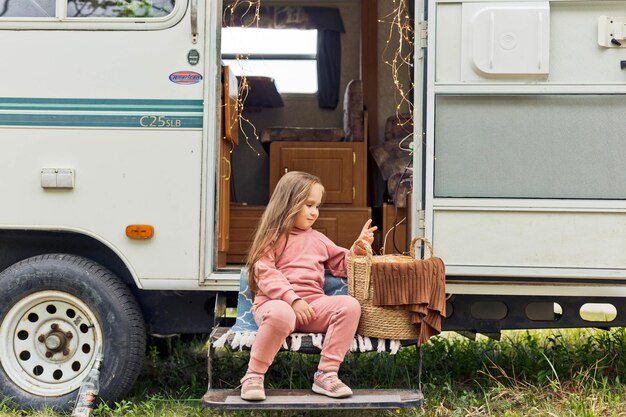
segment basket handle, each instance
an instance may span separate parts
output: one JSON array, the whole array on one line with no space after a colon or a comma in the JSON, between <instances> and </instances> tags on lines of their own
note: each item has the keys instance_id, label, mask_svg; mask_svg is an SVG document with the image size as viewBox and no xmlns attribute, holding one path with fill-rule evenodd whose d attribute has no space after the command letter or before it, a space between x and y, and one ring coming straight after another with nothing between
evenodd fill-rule
<instances>
[{"instance_id":1,"label":"basket handle","mask_svg":"<svg viewBox=\"0 0 626 417\"><path fill-rule=\"evenodd\" d=\"M371 263L372 261L373 255L373 251L370 244L366 240L362 239L357 239L353 244L350 249L350 252L352 256L367 256L368 258L368 262ZM362 248L366 250L366 255L356 255L355 251L354 251L356 246L360 246Z\"/></svg>"},{"instance_id":2,"label":"basket handle","mask_svg":"<svg viewBox=\"0 0 626 417\"><path fill-rule=\"evenodd\" d=\"M362 239L357 239L353 244L350 249L351 256L367 256L366 265L366 288L365 290L366 298L369 298L369 290L371 283L371 266L373 262L373 251L370 244L366 240ZM360 246L366 250L366 255L356 255L354 250L356 246ZM353 285L350 289L354 295L354 278L351 283ZM354 268L354 263L352 263L352 268ZM352 274L354 275L354 270L352 270Z\"/></svg>"},{"instance_id":3,"label":"basket handle","mask_svg":"<svg viewBox=\"0 0 626 417\"><path fill-rule=\"evenodd\" d=\"M413 238L410 244L410 254L412 258L416 258L415 253L415 244L419 239L419 241L423 241L429 252L429 258L435 257L434 256L434 254L432 245L428 239L424 237L416 237L414 238Z\"/></svg>"}]
</instances>

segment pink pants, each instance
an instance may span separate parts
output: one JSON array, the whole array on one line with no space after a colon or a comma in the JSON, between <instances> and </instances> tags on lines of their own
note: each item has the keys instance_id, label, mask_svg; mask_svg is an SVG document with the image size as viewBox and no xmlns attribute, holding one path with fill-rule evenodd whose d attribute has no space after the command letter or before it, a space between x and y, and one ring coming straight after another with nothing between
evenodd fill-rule
<instances>
[{"instance_id":1,"label":"pink pants","mask_svg":"<svg viewBox=\"0 0 626 417\"><path fill-rule=\"evenodd\" d=\"M254 317L259 327L255 340L251 349L250 359L248 369L254 373L265 374L287 336L295 330L307 333L326 333L320 357L318 369L326 371L337 371L352 343L358 324L361 312L360 306L357 300L347 295L331 296L317 295L305 299L315 312L317 318L304 327L297 324L295 313L289 304L281 300L271 300L264 303L254 311Z\"/></svg>"}]
</instances>

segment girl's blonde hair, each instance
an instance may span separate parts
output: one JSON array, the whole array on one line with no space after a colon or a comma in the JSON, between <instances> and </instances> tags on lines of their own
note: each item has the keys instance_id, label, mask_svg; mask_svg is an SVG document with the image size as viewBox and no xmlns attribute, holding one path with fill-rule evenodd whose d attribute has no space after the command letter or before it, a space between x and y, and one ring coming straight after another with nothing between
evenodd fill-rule
<instances>
[{"instance_id":1,"label":"girl's blonde hair","mask_svg":"<svg viewBox=\"0 0 626 417\"><path fill-rule=\"evenodd\" d=\"M255 271L254 265L270 250L276 249L280 246L284 247L288 236L294 226L295 218L308 199L312 188L316 184L322 185L318 177L305 172L293 171L287 173L279 180L267 206L259 222L246 262L246 267L248 274L248 285L253 294L257 291Z\"/></svg>"}]
</instances>

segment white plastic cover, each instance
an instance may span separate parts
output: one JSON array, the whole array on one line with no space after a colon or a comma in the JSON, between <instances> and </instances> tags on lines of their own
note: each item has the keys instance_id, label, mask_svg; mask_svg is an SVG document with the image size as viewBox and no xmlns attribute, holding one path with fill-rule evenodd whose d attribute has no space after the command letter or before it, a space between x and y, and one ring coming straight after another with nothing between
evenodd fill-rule
<instances>
[{"instance_id":1,"label":"white plastic cover","mask_svg":"<svg viewBox=\"0 0 626 417\"><path fill-rule=\"evenodd\" d=\"M519 78L530 78L545 77L549 71L550 17L550 7L548 2L527 2L505 3L496 2L492 3L463 3L463 25L462 76L463 81L470 81L496 77Z\"/></svg>"}]
</instances>

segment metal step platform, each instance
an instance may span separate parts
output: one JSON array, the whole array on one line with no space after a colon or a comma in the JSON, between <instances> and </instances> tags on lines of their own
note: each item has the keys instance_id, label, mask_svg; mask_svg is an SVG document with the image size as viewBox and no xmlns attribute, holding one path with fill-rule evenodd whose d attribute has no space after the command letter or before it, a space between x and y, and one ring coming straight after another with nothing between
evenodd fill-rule
<instances>
[{"instance_id":1,"label":"metal step platform","mask_svg":"<svg viewBox=\"0 0 626 417\"><path fill-rule=\"evenodd\" d=\"M351 397L340 399L336 399L317 394L309 390L266 389L266 400L260 401L248 401L240 399L240 389L210 389L202 398L203 406L210 409L227 410L332 410L355 409L395 409L419 407L423 405L423 396L420 390L386 389L354 389Z\"/></svg>"}]
</instances>

